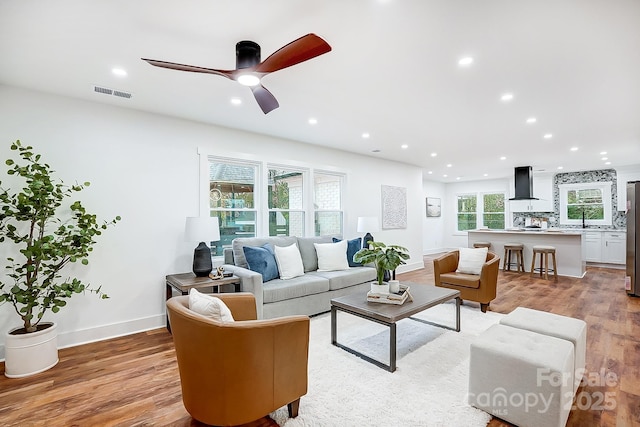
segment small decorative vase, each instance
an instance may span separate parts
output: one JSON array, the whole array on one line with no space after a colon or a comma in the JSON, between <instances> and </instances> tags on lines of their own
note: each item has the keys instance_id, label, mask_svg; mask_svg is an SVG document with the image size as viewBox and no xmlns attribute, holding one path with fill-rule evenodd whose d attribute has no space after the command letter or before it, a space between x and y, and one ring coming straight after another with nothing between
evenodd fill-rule
<instances>
[{"instance_id":1,"label":"small decorative vase","mask_svg":"<svg viewBox=\"0 0 640 427\"><path fill-rule=\"evenodd\" d=\"M398 293L400 289L400 282L397 280L390 280L389 283L389 292L392 293Z\"/></svg>"},{"instance_id":2,"label":"small decorative vase","mask_svg":"<svg viewBox=\"0 0 640 427\"><path fill-rule=\"evenodd\" d=\"M383 285L379 285L378 282L371 282L371 286L370 284L372 294L373 293L380 294L388 294L389 292L389 284L387 283L383 283Z\"/></svg>"}]
</instances>

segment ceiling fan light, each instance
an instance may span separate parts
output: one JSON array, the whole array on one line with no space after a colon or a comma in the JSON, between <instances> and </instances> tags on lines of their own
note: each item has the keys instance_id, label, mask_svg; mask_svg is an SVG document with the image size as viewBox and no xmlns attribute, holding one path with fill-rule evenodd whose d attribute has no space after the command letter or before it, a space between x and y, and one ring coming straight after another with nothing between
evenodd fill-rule
<instances>
[{"instance_id":1,"label":"ceiling fan light","mask_svg":"<svg viewBox=\"0 0 640 427\"><path fill-rule=\"evenodd\" d=\"M253 74L242 74L237 77L237 81L242 85L247 86L255 86L259 84L261 79L257 76Z\"/></svg>"}]
</instances>

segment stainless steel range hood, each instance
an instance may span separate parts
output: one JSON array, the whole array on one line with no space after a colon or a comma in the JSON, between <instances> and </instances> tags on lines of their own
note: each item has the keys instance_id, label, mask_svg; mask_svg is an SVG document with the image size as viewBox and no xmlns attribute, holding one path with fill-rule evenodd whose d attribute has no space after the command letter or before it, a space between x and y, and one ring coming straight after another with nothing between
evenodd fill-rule
<instances>
[{"instance_id":1,"label":"stainless steel range hood","mask_svg":"<svg viewBox=\"0 0 640 427\"><path fill-rule=\"evenodd\" d=\"M522 167L515 167L514 177L515 179L515 197L508 199L511 200L539 200L533 196L533 185L532 166L524 166Z\"/></svg>"}]
</instances>

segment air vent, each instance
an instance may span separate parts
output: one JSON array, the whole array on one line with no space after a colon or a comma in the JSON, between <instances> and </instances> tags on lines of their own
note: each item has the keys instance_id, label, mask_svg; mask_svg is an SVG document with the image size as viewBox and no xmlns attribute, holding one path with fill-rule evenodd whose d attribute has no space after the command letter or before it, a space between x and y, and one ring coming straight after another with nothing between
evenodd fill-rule
<instances>
[{"instance_id":1,"label":"air vent","mask_svg":"<svg viewBox=\"0 0 640 427\"><path fill-rule=\"evenodd\" d=\"M132 94L128 92L116 90L96 85L94 85L94 92L115 96L123 98L130 99L132 96Z\"/></svg>"}]
</instances>

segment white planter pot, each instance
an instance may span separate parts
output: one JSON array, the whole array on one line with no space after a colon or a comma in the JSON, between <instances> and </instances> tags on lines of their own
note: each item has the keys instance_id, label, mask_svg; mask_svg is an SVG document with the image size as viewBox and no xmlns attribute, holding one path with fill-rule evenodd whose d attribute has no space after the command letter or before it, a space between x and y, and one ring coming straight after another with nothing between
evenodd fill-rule
<instances>
[{"instance_id":1,"label":"white planter pot","mask_svg":"<svg viewBox=\"0 0 640 427\"><path fill-rule=\"evenodd\" d=\"M27 334L13 335L10 333L21 328L21 327L14 328L5 335L5 376L11 378L20 378L36 374L47 370L54 366L58 363L57 332L57 325L53 322L51 326L43 330Z\"/></svg>"},{"instance_id":2,"label":"white planter pot","mask_svg":"<svg viewBox=\"0 0 640 427\"><path fill-rule=\"evenodd\" d=\"M379 285L378 282L371 282L370 287L371 287L371 291L372 293L383 294L388 294L389 292L389 284L383 281L383 285Z\"/></svg>"}]
</instances>

